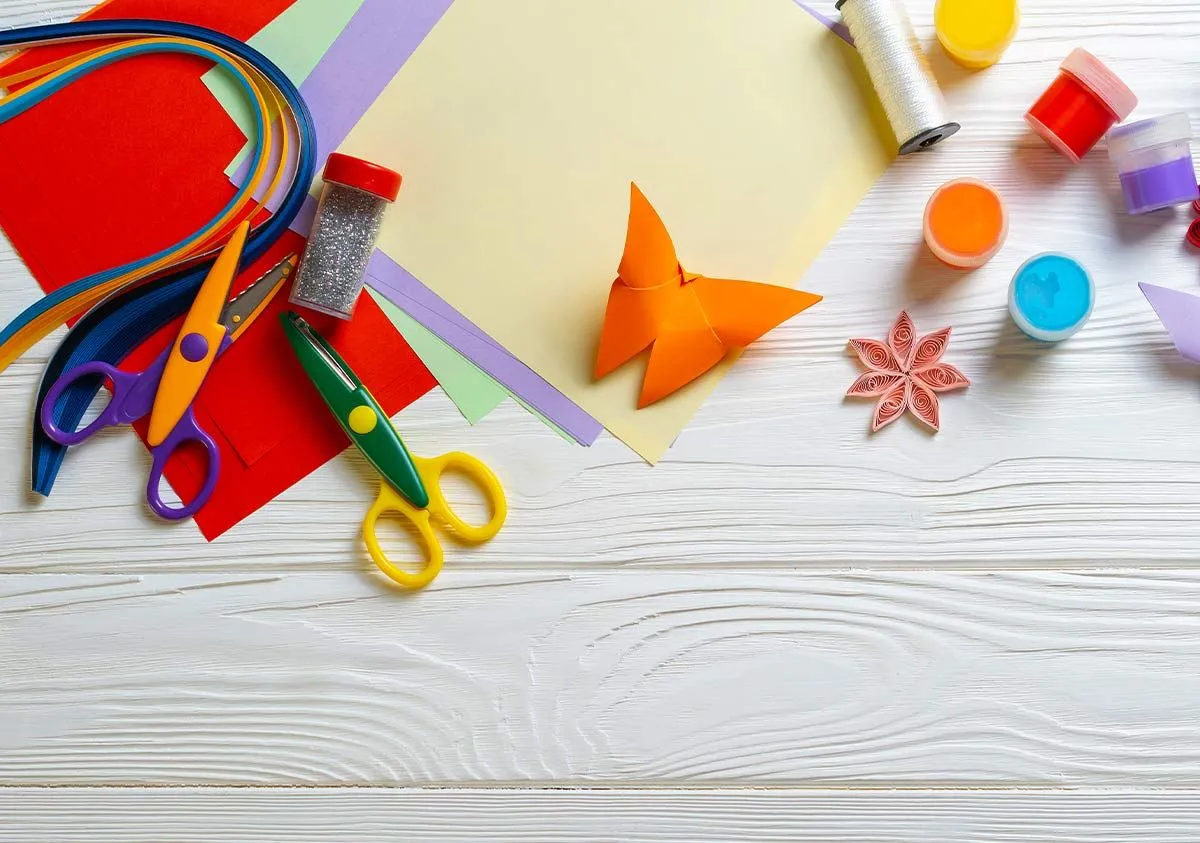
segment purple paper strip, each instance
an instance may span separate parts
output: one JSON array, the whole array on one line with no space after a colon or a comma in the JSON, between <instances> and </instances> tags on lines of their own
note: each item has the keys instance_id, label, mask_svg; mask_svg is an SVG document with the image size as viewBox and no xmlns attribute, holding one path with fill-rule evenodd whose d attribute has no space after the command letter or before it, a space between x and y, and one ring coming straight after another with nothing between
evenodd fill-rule
<instances>
[{"instance_id":1,"label":"purple paper strip","mask_svg":"<svg viewBox=\"0 0 1200 843\"><path fill-rule=\"evenodd\" d=\"M367 284L480 368L511 392L540 413L581 444L592 445L603 429L599 423L523 363L505 351L490 337L467 320L381 251L376 250L368 267Z\"/></svg>"},{"instance_id":2,"label":"purple paper strip","mask_svg":"<svg viewBox=\"0 0 1200 843\"><path fill-rule=\"evenodd\" d=\"M342 142L451 5L453 0L366 0L299 88L310 107L319 104L320 116L316 124L318 160L323 161Z\"/></svg>"},{"instance_id":3,"label":"purple paper strip","mask_svg":"<svg viewBox=\"0 0 1200 843\"><path fill-rule=\"evenodd\" d=\"M796 4L848 43L853 45L853 40L850 35L847 27L839 21L835 21L800 0L795 0Z\"/></svg>"}]
</instances>

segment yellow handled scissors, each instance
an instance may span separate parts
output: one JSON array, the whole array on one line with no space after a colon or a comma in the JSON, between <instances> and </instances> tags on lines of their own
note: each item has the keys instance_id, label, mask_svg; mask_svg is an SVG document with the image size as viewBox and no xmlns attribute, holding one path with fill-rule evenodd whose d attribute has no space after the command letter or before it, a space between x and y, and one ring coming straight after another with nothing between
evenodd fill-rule
<instances>
[{"instance_id":1,"label":"yellow handled scissors","mask_svg":"<svg viewBox=\"0 0 1200 843\"><path fill-rule=\"evenodd\" d=\"M418 590L436 579L443 565L443 549L432 524L435 519L462 543L481 544L497 535L507 517L507 501L502 487L493 472L477 458L457 452L430 459L412 456L380 406L338 353L299 315L289 312L282 315L284 330L303 368L345 433L382 476L380 494L363 522L364 538L369 554L379 569L401 586ZM414 525L422 539L427 558L425 567L413 574L394 564L384 553L376 534L379 518L392 512L402 515ZM471 525L460 518L445 499L440 482L448 469L463 474L481 489L493 513L485 525Z\"/></svg>"}]
</instances>

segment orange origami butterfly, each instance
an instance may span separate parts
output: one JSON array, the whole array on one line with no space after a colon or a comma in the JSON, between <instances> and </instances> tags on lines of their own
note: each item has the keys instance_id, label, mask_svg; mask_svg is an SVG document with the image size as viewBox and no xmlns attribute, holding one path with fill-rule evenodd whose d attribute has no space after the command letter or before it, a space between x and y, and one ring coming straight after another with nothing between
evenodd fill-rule
<instances>
[{"instance_id":1,"label":"orange origami butterfly","mask_svg":"<svg viewBox=\"0 0 1200 843\"><path fill-rule=\"evenodd\" d=\"M679 263L672 240L657 212L633 183L625 252L610 292L595 368L595 377L600 379L652 346L638 405L640 409L663 399L710 370L732 350L745 347L776 326L821 300L822 296L764 283L709 278L685 271Z\"/></svg>"}]
</instances>

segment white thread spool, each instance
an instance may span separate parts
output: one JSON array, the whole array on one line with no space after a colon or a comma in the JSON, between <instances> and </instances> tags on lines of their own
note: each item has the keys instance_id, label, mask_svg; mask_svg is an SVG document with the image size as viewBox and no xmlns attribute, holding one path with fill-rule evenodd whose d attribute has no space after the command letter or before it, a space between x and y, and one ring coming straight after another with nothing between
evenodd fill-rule
<instances>
[{"instance_id":1,"label":"white thread spool","mask_svg":"<svg viewBox=\"0 0 1200 843\"><path fill-rule=\"evenodd\" d=\"M900 155L929 148L957 132L961 125L950 119L946 104L901 0L838 0L836 6L855 43L899 143Z\"/></svg>"}]
</instances>

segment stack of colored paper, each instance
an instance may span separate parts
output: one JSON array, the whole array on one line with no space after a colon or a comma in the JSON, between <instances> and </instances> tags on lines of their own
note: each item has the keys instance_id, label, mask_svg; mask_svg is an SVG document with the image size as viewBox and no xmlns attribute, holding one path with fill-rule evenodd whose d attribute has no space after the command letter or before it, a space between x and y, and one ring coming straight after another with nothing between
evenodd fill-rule
<instances>
[{"instance_id":1,"label":"stack of colored paper","mask_svg":"<svg viewBox=\"0 0 1200 843\"><path fill-rule=\"evenodd\" d=\"M792 0L729 0L700 4L684 0L629 0L564 4L527 0L412 0L363 0L350 22L300 85L321 127L322 153L337 149L399 170L407 178L400 199L388 214L368 283L397 309L387 311L469 421L476 421L511 394L585 445L605 427L652 463L661 457L727 369L727 364L649 409L636 409L644 362L633 362L599 383L591 375L605 301L623 245L629 183L636 180L671 221L683 259L730 276L792 285L890 161L889 146L869 108L854 51L826 21ZM259 47L297 73L307 68L326 28L314 25L317 16L335 18L346 10L296 4Z\"/></svg>"},{"instance_id":2,"label":"stack of colored paper","mask_svg":"<svg viewBox=\"0 0 1200 843\"><path fill-rule=\"evenodd\" d=\"M565 436L587 446L606 428L651 462L660 458L728 368L726 364L649 409L636 409L644 361L630 363L599 383L591 377L605 302L622 249L630 182L644 187L671 225L681 257L713 274L792 285L891 159L865 98L854 51L826 22L791 0L654 0L552 3L537 0L109 0L92 14L110 18L153 17L199 23L250 41L297 82L317 121L318 165L335 149L402 171L405 187L389 213L367 277L370 288L351 323L322 325L389 412L395 413L438 383L473 424L511 396ZM222 76L188 57L163 55L105 68L0 128L0 223L45 290L153 251L189 231L227 200L244 173L243 105ZM267 316L221 359L197 401L202 423L220 434L225 470L213 501L196 520L209 539L224 532L343 449L348 443L299 376L276 320ZM243 275L245 284L287 251L301 250L312 216L312 201L289 237ZM183 457L167 476L185 497L203 472ZM134 367L161 349L177 327L171 325L127 362ZM15 66L32 67L69 48L44 48L16 57Z\"/></svg>"},{"instance_id":3,"label":"stack of colored paper","mask_svg":"<svg viewBox=\"0 0 1200 843\"><path fill-rule=\"evenodd\" d=\"M84 276L152 253L190 233L230 200L234 190L223 172L244 142L241 134L200 79L210 66L187 56L161 54L108 66L71 85L42 104L0 126L0 180L0 224L42 288L49 291ZM206 537L216 538L349 446L315 391L296 388L305 382L273 313L268 313L217 363L194 405L199 421L219 442L223 469L215 495L195 520ZM364 301L351 325L320 323L388 411L395 413L435 386L432 377L373 301ZM292 6L288 0L108 0L90 17L180 19L248 40ZM187 499L200 487L205 456L184 451L170 463L166 477L177 492ZM303 250L304 238L292 234L243 273L238 283L244 287L288 252ZM142 369L178 332L178 324L167 327L123 364ZM30 50L8 63L7 72L38 66L73 49L68 46ZM97 479L72 476L69 459L61 483L97 484ZM287 299L279 296L271 308L283 309Z\"/></svg>"}]
</instances>

